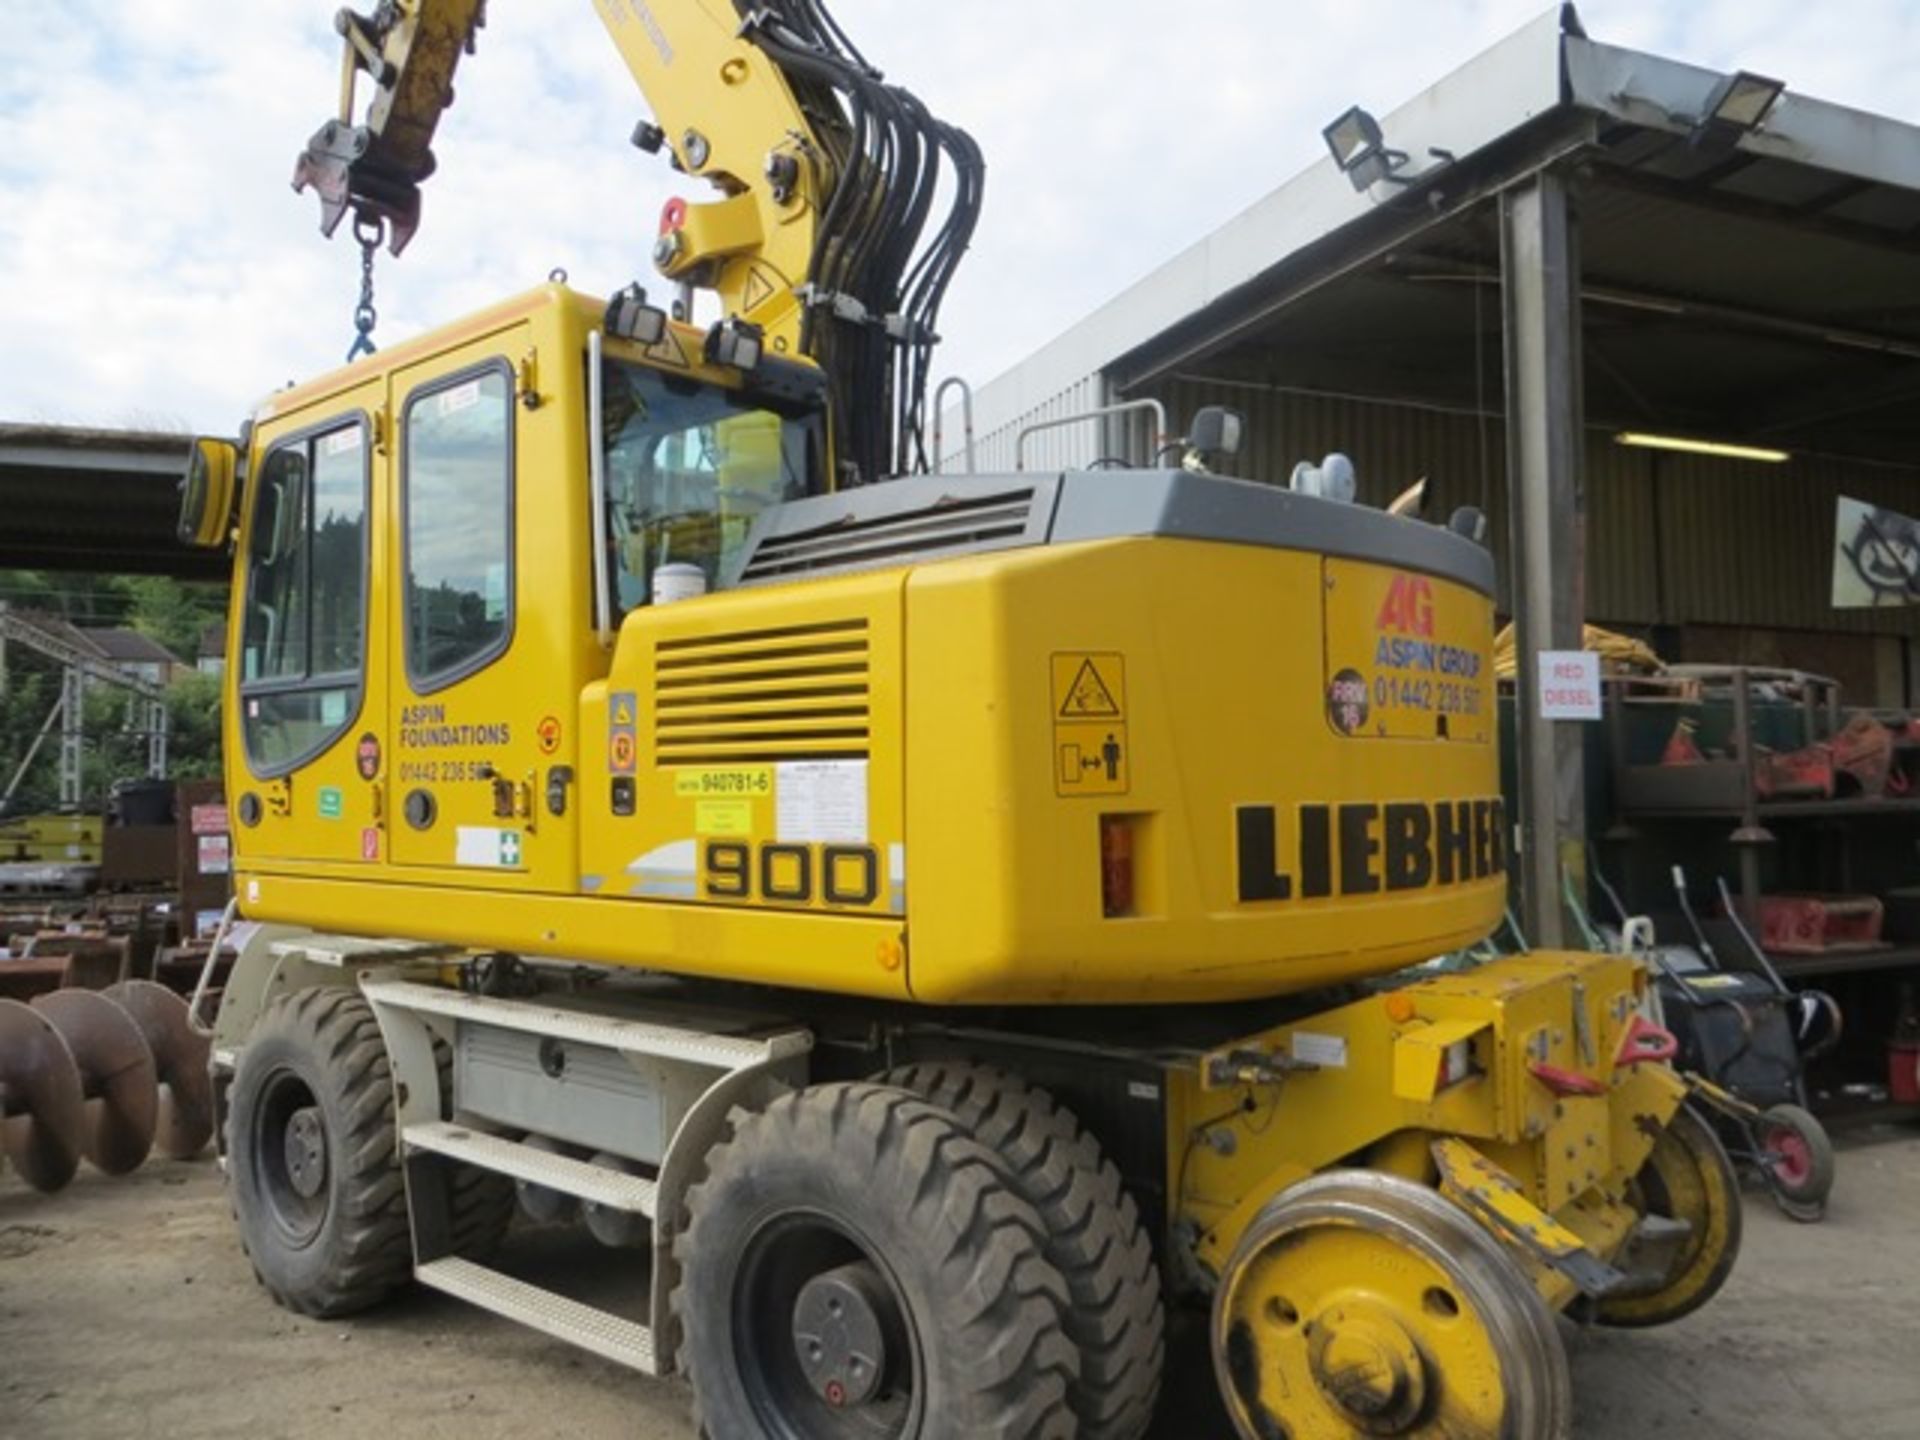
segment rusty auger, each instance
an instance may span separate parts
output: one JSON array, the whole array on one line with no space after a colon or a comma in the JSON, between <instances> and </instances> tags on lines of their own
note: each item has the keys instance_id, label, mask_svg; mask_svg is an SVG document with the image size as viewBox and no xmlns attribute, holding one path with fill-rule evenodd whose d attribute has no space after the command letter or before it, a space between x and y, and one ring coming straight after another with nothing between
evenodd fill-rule
<instances>
[{"instance_id":1,"label":"rusty auger","mask_svg":"<svg viewBox=\"0 0 1920 1440\"><path fill-rule=\"evenodd\" d=\"M190 1026L187 1003L163 985L132 979L103 990L64 989L42 994L29 1003L0 999L0 1133L6 1157L29 1186L44 1193L59 1190L72 1180L83 1157L106 1174L120 1175L137 1168L156 1145L168 1158L185 1159L200 1153L212 1135L213 1111L207 1040Z\"/></svg>"}]
</instances>

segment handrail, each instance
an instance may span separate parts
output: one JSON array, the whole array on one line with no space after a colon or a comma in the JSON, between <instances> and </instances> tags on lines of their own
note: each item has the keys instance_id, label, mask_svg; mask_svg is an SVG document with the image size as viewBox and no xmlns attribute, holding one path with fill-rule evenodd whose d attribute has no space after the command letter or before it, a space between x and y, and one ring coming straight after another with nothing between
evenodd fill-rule
<instances>
[{"instance_id":1,"label":"handrail","mask_svg":"<svg viewBox=\"0 0 1920 1440\"><path fill-rule=\"evenodd\" d=\"M1038 422L1020 431L1016 439L1016 471L1025 471L1024 456L1026 442L1033 434L1121 414L1147 410L1154 415L1156 422L1155 440L1157 449L1170 435L1165 406L1157 400L1143 399L1114 404L1056 419Z\"/></svg>"},{"instance_id":2,"label":"handrail","mask_svg":"<svg viewBox=\"0 0 1920 1440\"><path fill-rule=\"evenodd\" d=\"M188 1013L189 1025L196 1033L204 1037L212 1037L213 1027L202 1023L200 1016L203 1000L232 924L237 914L238 897L228 902L214 933L208 955L190 1000Z\"/></svg>"},{"instance_id":3,"label":"handrail","mask_svg":"<svg viewBox=\"0 0 1920 1440\"><path fill-rule=\"evenodd\" d=\"M591 525L591 563L594 592L594 615L597 636L602 649L610 649L613 643L612 602L608 581L607 486L604 425L603 339L599 329L588 333L589 462L592 518Z\"/></svg>"},{"instance_id":4,"label":"handrail","mask_svg":"<svg viewBox=\"0 0 1920 1440\"><path fill-rule=\"evenodd\" d=\"M945 397L949 389L958 388L961 393L964 436L963 447L966 474L977 474L977 466L972 386L961 376L950 376L941 382L935 391L933 431L933 473L940 473L943 467L943 424Z\"/></svg>"}]
</instances>

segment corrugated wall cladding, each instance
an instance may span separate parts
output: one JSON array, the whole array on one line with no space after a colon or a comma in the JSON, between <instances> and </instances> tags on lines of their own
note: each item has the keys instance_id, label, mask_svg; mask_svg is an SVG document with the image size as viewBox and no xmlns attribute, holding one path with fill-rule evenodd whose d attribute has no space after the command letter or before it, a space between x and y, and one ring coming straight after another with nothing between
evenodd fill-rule
<instances>
[{"instance_id":1,"label":"corrugated wall cladding","mask_svg":"<svg viewBox=\"0 0 1920 1440\"><path fill-rule=\"evenodd\" d=\"M1016 468L1017 436L1028 426L1048 420L1063 419L1099 408L1104 402L1104 380L1093 375L1025 411L1011 421L976 435L978 467L982 473L1011 472ZM1033 470L1086 468L1101 457L1104 436L1101 422L1091 420L1085 424L1043 432L1031 438L1026 447L1026 469ZM943 470L963 469L964 442L959 423L949 415L942 438Z\"/></svg>"},{"instance_id":2,"label":"corrugated wall cladding","mask_svg":"<svg viewBox=\"0 0 1920 1440\"><path fill-rule=\"evenodd\" d=\"M1594 431L1587 443L1587 612L1598 624L1701 624L1920 636L1920 611L1836 611L1829 606L1835 507L1840 495L1855 496L1920 518L1920 466L1907 470L1812 456L1775 466L1624 448ZM1491 542L1499 565L1503 609L1508 591L1504 425L1502 419L1383 402L1316 395L1236 382L1181 377L1159 391L1177 430L1204 404L1228 404L1247 413L1250 437L1232 473L1269 483L1284 483L1296 462L1340 450L1355 460L1364 502L1380 506L1424 475L1434 485L1427 513L1442 517L1460 505L1481 505L1492 518Z\"/></svg>"}]
</instances>

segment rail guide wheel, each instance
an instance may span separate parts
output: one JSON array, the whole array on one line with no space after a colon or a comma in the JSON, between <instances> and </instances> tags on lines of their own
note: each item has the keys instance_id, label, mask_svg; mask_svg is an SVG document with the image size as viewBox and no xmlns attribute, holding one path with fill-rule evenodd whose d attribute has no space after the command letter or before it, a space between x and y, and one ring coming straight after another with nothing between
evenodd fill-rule
<instances>
[{"instance_id":1,"label":"rail guide wheel","mask_svg":"<svg viewBox=\"0 0 1920 1440\"><path fill-rule=\"evenodd\" d=\"M1742 1204L1736 1172L1712 1126L1690 1107L1682 1107L1662 1133L1631 1188L1629 1198L1640 1213L1683 1222L1690 1228L1659 1281L1632 1292L1611 1295L1594 1306L1594 1318L1601 1324L1632 1329L1668 1324L1698 1310L1721 1290L1733 1270L1741 1242Z\"/></svg>"},{"instance_id":2,"label":"rail guide wheel","mask_svg":"<svg viewBox=\"0 0 1920 1440\"><path fill-rule=\"evenodd\" d=\"M1439 1193L1393 1175L1335 1170L1283 1191L1249 1226L1228 1263L1214 1302L1213 1347L1222 1392L1242 1440L1354 1440L1358 1437L1510 1437L1514 1440L1565 1440L1571 1433L1571 1381L1554 1318L1524 1272L1494 1238Z\"/></svg>"}]
</instances>

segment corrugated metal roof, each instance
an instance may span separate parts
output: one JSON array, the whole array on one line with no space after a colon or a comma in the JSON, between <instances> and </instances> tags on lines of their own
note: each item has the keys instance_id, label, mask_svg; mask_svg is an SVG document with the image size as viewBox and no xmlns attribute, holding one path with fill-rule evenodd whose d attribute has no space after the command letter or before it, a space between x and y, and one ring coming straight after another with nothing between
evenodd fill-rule
<instances>
[{"instance_id":1,"label":"corrugated metal roof","mask_svg":"<svg viewBox=\"0 0 1920 1440\"><path fill-rule=\"evenodd\" d=\"M1758 131L1742 134L1728 147L1690 145L1690 126L1721 77L1716 71L1591 40L1568 8L1555 8L1382 120L1388 142L1412 156L1413 186L1356 196L1328 158L1309 168L1251 211L1162 267L978 394L978 424L992 432L1098 376L1143 381L1159 367L1186 369L1244 335L1244 324L1308 293L1334 253L1351 266L1365 259L1381 222L1412 223L1428 199L1443 213L1478 184L1496 184L1515 151L1536 148L1536 165L1578 143L1595 162L1596 182L1582 187L1580 202L1589 274L1623 283L1649 281L1700 303L1743 304L1810 321L1920 337L1912 232L1920 220L1920 128L1788 91ZM1497 242L1483 224L1466 253L1484 264ZM1674 367L1698 375L1713 369L1711 361L1689 356ZM1434 146L1452 154L1437 167L1429 158ZM1409 249L1437 240L1431 227Z\"/></svg>"}]
</instances>

